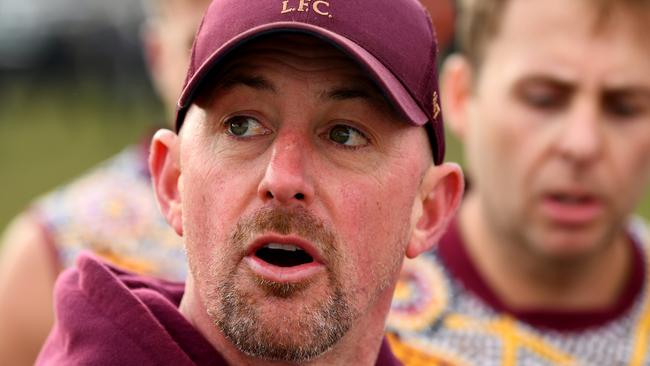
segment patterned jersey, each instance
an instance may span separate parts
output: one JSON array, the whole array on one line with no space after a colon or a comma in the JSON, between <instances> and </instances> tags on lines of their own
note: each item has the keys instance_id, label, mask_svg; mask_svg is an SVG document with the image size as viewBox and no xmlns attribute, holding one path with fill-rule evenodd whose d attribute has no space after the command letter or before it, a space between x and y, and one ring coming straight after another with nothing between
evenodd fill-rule
<instances>
[{"instance_id":1,"label":"patterned jersey","mask_svg":"<svg viewBox=\"0 0 650 366\"><path fill-rule=\"evenodd\" d=\"M452 267L459 265L463 262L446 261L442 251L463 246L456 223L445 237L437 250L406 262L397 286L388 323L388 331L395 333L390 339L395 353L407 365L427 365L433 363L449 365L511 366L581 365L628 366L650 365L650 294L647 288L648 279L647 267L649 252L647 248L648 236L645 226L635 222L631 227L630 243L636 256L628 285L623 292L620 302L607 312L583 314L577 312L557 315L551 312L544 314L515 314L500 310L473 291L457 276ZM553 324L547 328L542 324ZM555 323L547 323L550 318Z\"/></svg>"},{"instance_id":2,"label":"patterned jersey","mask_svg":"<svg viewBox=\"0 0 650 366\"><path fill-rule=\"evenodd\" d=\"M166 222L159 211L154 197L146 160L148 149L142 145L128 148L71 183L39 199L31 209L40 223L62 266L67 267L73 266L76 258L82 250L90 250L112 263L135 272L176 280L184 280L187 272L184 251L181 240Z\"/></svg>"}]
</instances>

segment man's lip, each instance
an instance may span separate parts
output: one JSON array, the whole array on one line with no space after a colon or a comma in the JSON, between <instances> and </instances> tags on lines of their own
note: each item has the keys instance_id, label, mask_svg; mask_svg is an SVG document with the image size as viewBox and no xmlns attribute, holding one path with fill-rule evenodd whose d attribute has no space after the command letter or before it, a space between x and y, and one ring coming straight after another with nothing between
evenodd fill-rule
<instances>
[{"instance_id":1,"label":"man's lip","mask_svg":"<svg viewBox=\"0 0 650 366\"><path fill-rule=\"evenodd\" d=\"M604 202L599 196L581 191L557 191L543 195L541 207L543 214L552 221L560 224L567 225L576 226L588 224L597 219L604 212Z\"/></svg>"},{"instance_id":2,"label":"man's lip","mask_svg":"<svg viewBox=\"0 0 650 366\"><path fill-rule=\"evenodd\" d=\"M323 262L322 257L316 247L308 241L296 236L291 236L275 235L271 234L258 237L250 246L244 261L256 275L274 282L285 283L296 283L305 281L325 270L325 266ZM289 267L281 267L265 261L256 255L257 251L270 243L274 243L297 246L313 258L311 262Z\"/></svg>"},{"instance_id":3,"label":"man's lip","mask_svg":"<svg viewBox=\"0 0 650 366\"><path fill-rule=\"evenodd\" d=\"M306 240L294 235L287 236L270 234L271 235L264 235L259 237L251 243L246 253L246 257L254 257L257 250L258 250L270 243L275 243L287 245L294 245L305 251L310 256L311 256L314 262L319 264L323 264L323 259L318 249L313 244Z\"/></svg>"},{"instance_id":4,"label":"man's lip","mask_svg":"<svg viewBox=\"0 0 650 366\"><path fill-rule=\"evenodd\" d=\"M325 270L325 267L322 263L314 261L296 266L288 267L282 267L271 264L254 255L249 255L244 258L244 262L248 264L249 268L258 276L273 282L284 283L297 283L306 281Z\"/></svg>"}]
</instances>

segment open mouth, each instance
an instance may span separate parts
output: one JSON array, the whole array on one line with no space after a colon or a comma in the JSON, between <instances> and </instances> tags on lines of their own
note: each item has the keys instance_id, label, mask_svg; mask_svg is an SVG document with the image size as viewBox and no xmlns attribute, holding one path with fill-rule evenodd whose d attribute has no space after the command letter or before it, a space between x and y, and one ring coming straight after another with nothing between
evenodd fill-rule
<instances>
[{"instance_id":1,"label":"open mouth","mask_svg":"<svg viewBox=\"0 0 650 366\"><path fill-rule=\"evenodd\" d=\"M589 196L584 195L580 196L563 194L551 194L550 198L559 203L570 205L578 205L589 204L594 202L594 198Z\"/></svg>"},{"instance_id":2,"label":"open mouth","mask_svg":"<svg viewBox=\"0 0 650 366\"><path fill-rule=\"evenodd\" d=\"M294 245L274 243L270 243L265 245L256 251L255 252L255 256L265 262L280 267L294 267L313 262L315 260L306 251L299 247Z\"/></svg>"},{"instance_id":3,"label":"open mouth","mask_svg":"<svg viewBox=\"0 0 650 366\"><path fill-rule=\"evenodd\" d=\"M586 194L553 193L546 196L542 206L545 215L554 222L569 225L583 225L592 222L600 216L605 208L598 196Z\"/></svg>"}]
</instances>

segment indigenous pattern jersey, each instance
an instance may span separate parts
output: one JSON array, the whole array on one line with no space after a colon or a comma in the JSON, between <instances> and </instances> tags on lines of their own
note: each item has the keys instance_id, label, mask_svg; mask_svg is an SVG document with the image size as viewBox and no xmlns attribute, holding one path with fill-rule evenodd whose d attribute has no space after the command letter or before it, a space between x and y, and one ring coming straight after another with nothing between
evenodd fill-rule
<instances>
[{"instance_id":1,"label":"indigenous pattern jersey","mask_svg":"<svg viewBox=\"0 0 650 366\"><path fill-rule=\"evenodd\" d=\"M134 146L125 150L70 184L48 194L36 202L32 209L56 255L59 262L64 268L71 267L82 250L90 250L111 263L135 272L152 275L174 280L183 280L186 275L186 262L181 240L169 226L160 213L153 194L146 160L148 146Z\"/></svg>"},{"instance_id":2,"label":"indigenous pattern jersey","mask_svg":"<svg viewBox=\"0 0 650 366\"><path fill-rule=\"evenodd\" d=\"M388 323L388 331L394 334L390 339L395 353L405 365L428 365L431 359L443 365L511 366L518 365L574 365L633 366L650 365L650 295L647 288L648 234L645 226L635 222L630 226L630 242L635 258L628 285L622 293L621 300L610 309L591 313L542 311L519 312L508 309L489 290L484 283L477 284L473 276L477 275L466 253L456 223L441 242L437 250L406 262L397 286Z\"/></svg>"}]
</instances>

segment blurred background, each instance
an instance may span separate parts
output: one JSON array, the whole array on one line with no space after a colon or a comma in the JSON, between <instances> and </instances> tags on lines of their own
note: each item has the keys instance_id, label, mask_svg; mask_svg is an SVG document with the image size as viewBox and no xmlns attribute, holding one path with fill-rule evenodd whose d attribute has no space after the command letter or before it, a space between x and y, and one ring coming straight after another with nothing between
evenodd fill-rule
<instances>
[{"instance_id":1,"label":"blurred background","mask_svg":"<svg viewBox=\"0 0 650 366\"><path fill-rule=\"evenodd\" d=\"M139 37L143 14L140 0L0 0L0 230L37 195L47 192L51 188L72 178L96 163L112 155L128 144L136 142L164 121L164 109L155 96L146 73Z\"/></svg>"},{"instance_id":2,"label":"blurred background","mask_svg":"<svg viewBox=\"0 0 650 366\"><path fill-rule=\"evenodd\" d=\"M33 198L74 177L86 169L116 153L128 144L136 142L164 122L164 109L155 96L145 69L139 38L143 12L140 0L0 0L0 232L10 219L27 206ZM458 143L450 138L448 160L462 159ZM646 195L638 210L646 220L650 220L650 193Z\"/></svg>"}]
</instances>

